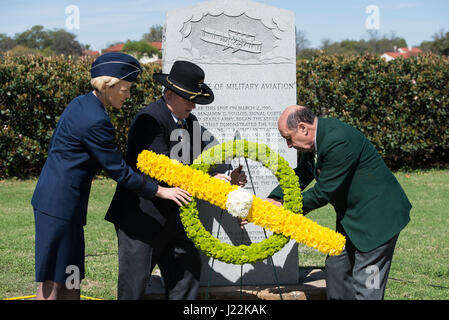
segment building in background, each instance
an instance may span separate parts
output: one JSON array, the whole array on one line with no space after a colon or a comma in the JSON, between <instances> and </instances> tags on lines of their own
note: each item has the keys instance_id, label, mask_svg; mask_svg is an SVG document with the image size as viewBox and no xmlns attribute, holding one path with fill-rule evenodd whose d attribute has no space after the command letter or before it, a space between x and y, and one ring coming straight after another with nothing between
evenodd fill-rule
<instances>
[{"instance_id":1,"label":"building in background","mask_svg":"<svg viewBox=\"0 0 449 320\"><path fill-rule=\"evenodd\" d=\"M148 42L149 45L157 49L158 49L159 54L153 54L150 56L146 53L144 53L142 57L138 61L143 64L154 63L162 63L162 60L158 57L161 55L162 47L162 42ZM108 47L102 50L100 50L100 54L110 52L120 52L122 51L125 44L123 43L119 43ZM90 54L85 54L88 55Z\"/></svg>"},{"instance_id":2,"label":"building in background","mask_svg":"<svg viewBox=\"0 0 449 320\"><path fill-rule=\"evenodd\" d=\"M405 59L418 56L424 52L421 49L417 48L398 48L400 49L395 48L393 52L386 52L380 56L385 59L387 62L395 59L401 57Z\"/></svg>"}]
</instances>

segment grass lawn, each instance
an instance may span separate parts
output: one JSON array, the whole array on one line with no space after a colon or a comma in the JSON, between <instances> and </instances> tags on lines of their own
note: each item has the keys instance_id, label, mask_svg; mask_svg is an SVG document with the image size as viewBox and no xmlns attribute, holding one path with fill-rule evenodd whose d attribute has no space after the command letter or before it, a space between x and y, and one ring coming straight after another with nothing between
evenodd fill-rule
<instances>
[{"instance_id":1,"label":"grass lawn","mask_svg":"<svg viewBox=\"0 0 449 320\"><path fill-rule=\"evenodd\" d=\"M386 299L449 299L449 234L446 230L449 226L449 171L432 170L430 171L398 172L396 176L406 192L413 206L410 223L401 233L396 248L386 293ZM5 180L0 182L0 298L35 295L37 286L34 280L34 218L30 200L37 180L23 181ZM118 263L116 237L113 225L103 219L115 189L115 182L109 179L96 179L93 184L89 205L88 222L85 228L86 250L86 278L81 285L81 294L86 296L107 299L115 299ZM325 255L300 244L299 249L299 267L324 267ZM335 212L328 206L307 215L312 219L323 225L334 228L335 224Z\"/></svg>"}]
</instances>

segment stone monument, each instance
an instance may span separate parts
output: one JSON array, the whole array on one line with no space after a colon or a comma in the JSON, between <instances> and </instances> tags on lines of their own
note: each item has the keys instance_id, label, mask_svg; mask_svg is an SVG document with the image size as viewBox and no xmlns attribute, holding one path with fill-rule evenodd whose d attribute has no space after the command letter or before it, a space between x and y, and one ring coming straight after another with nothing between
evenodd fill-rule
<instances>
[{"instance_id":1,"label":"stone monument","mask_svg":"<svg viewBox=\"0 0 449 320\"><path fill-rule=\"evenodd\" d=\"M292 167L296 166L297 155L295 149L289 149L277 129L277 121L280 114L285 107L296 103L295 17L293 12L276 8L247 0L214 0L167 12L164 29L163 50L163 72L168 73L176 60L185 60L193 62L202 67L206 74L205 82L214 90L215 100L212 104L203 106L198 105L193 113L198 117L201 125L205 127L221 142L237 139L246 139L250 141L267 144L270 148L283 156ZM202 254L203 264L201 284L214 286L234 285L292 284L298 282L298 247L294 241L290 241L284 248L270 259L254 264L232 265L211 259ZM234 217L206 203L199 201L200 218L207 230L222 241L236 245L259 242L272 233L249 223L242 232ZM232 166L242 164L248 180L246 188L263 199L278 183L273 174L257 162L243 159L233 159Z\"/></svg>"}]
</instances>

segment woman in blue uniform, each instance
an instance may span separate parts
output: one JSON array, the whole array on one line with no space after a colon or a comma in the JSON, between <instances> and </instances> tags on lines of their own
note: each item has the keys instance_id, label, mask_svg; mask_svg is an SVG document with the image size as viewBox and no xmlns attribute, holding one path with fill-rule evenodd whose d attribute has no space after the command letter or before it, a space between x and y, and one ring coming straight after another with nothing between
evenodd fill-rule
<instances>
[{"instance_id":1,"label":"woman in blue uniform","mask_svg":"<svg viewBox=\"0 0 449 320\"><path fill-rule=\"evenodd\" d=\"M142 175L133 171L125 162L114 141L115 132L105 107L121 108L125 100L130 97L130 87L141 71L141 66L137 60L126 54L114 52L105 54L96 59L91 68L91 82L94 88L92 92L79 96L72 100L61 115L49 145L48 156L40 175L31 203L34 209L35 221L35 266L36 282L40 282L36 299L80 299L79 283L84 277L84 238L83 227L86 223L87 208L92 179L97 171L102 168L119 184L147 199L158 197L175 201L179 205L184 204L191 200L190 195L184 190L177 188L166 188L159 186Z\"/></svg>"}]
</instances>

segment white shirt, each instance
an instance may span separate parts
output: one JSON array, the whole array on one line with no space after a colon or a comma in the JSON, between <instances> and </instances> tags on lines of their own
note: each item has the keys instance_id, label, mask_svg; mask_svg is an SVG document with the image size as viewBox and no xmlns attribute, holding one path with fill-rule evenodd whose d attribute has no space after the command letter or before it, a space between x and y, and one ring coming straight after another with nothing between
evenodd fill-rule
<instances>
[{"instance_id":1,"label":"white shirt","mask_svg":"<svg viewBox=\"0 0 449 320\"><path fill-rule=\"evenodd\" d=\"M171 114L176 124L177 122L178 124L178 120L179 120L172 112Z\"/></svg>"}]
</instances>

